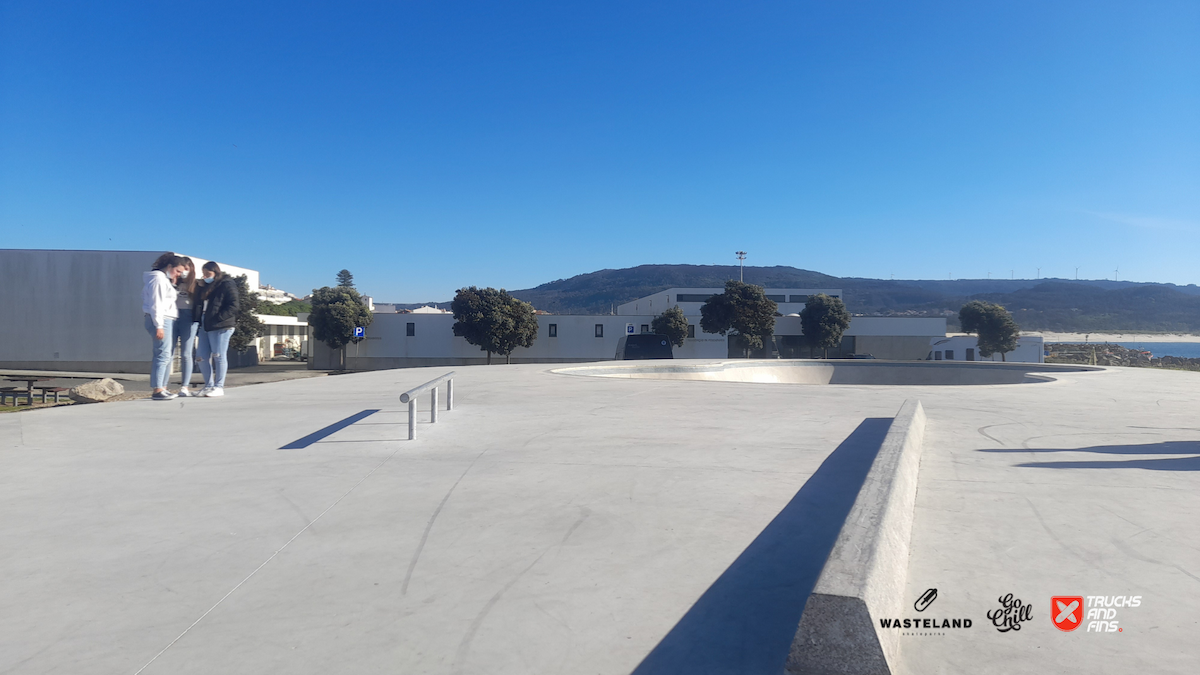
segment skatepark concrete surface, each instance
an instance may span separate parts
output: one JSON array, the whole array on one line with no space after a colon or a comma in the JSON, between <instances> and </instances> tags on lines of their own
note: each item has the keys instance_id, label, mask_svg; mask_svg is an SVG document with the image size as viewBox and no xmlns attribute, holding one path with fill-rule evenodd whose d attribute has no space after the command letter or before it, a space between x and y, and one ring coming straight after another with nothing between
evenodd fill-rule
<instances>
[{"instance_id":1,"label":"skatepark concrete surface","mask_svg":"<svg viewBox=\"0 0 1200 675\"><path fill-rule=\"evenodd\" d=\"M0 370L0 378L7 376L24 376L50 378L37 385L70 388L89 381L106 377L116 380L130 393L152 393L149 374L50 371L40 370L9 370ZM229 370L226 377L226 387L230 388L296 379L327 376L328 371L308 370L306 363L294 361L267 361L254 366ZM190 381L193 391L203 387L204 379L197 368ZM181 383L181 373L175 371L170 378L169 389L173 392L177 391Z\"/></svg>"},{"instance_id":2,"label":"skatepark concrete surface","mask_svg":"<svg viewBox=\"0 0 1200 675\"><path fill-rule=\"evenodd\" d=\"M0 673L781 673L804 604L857 489L853 481L906 399L919 399L927 416L908 566L906 608L935 587L935 602L898 618L972 619L971 628L903 631L897 673L1193 673L1200 658L1200 498L1200 374L1187 372L1116 368L1047 374L1041 382L991 385L811 385L563 375L546 365L455 367L454 408L428 424L428 396L420 397L417 439L410 442L399 393L452 369L404 369L269 383L229 390L224 398L79 405L0 415ZM1120 632L1061 631L1052 623L1051 596L1141 596L1139 607L1116 609ZM1032 609L1017 630L1000 631L987 616L1009 595Z\"/></svg>"}]
</instances>

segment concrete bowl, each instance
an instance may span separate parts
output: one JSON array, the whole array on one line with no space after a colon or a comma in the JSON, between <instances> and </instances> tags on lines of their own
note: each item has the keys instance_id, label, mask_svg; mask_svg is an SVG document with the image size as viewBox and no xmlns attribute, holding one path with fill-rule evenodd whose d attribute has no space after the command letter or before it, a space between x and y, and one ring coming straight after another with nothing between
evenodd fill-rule
<instances>
[{"instance_id":1,"label":"concrete bowl","mask_svg":"<svg viewBox=\"0 0 1200 675\"><path fill-rule=\"evenodd\" d=\"M681 360L642 361L560 368L552 371L559 374L598 377L715 381L761 383L836 385L982 385L1021 384L1053 381L1052 373L1073 373L1104 370L1096 367L1046 364L1015 363L924 361L913 362L866 360L806 360L789 360L701 361Z\"/></svg>"}]
</instances>

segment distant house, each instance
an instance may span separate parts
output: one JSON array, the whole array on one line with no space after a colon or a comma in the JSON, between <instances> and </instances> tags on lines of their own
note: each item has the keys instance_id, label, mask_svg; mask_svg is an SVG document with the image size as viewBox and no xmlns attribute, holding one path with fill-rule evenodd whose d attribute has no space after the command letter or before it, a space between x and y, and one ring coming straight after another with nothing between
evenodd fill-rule
<instances>
[{"instance_id":1,"label":"distant house","mask_svg":"<svg viewBox=\"0 0 1200 675\"><path fill-rule=\"evenodd\" d=\"M1018 346L1014 351L1006 353L1003 357L998 352L987 358L978 355L977 336L964 334L932 339L930 342L931 350L926 360L946 360L982 361L1033 363L1044 363L1044 338L1040 336L1022 336L1018 338Z\"/></svg>"}]
</instances>

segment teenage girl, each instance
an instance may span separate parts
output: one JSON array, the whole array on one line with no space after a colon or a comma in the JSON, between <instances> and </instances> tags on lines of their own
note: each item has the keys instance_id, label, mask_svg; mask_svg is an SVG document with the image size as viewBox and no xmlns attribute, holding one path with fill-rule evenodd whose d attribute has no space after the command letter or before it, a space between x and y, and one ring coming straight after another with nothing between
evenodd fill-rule
<instances>
[{"instance_id":1,"label":"teenage girl","mask_svg":"<svg viewBox=\"0 0 1200 675\"><path fill-rule=\"evenodd\" d=\"M169 400L177 397L166 389L169 377L172 350L170 341L177 316L177 292L174 285L180 274L186 270L186 265L182 258L168 252L163 254L154 262L150 271L144 273L143 303L144 325L152 340L151 383L153 390L152 398L156 400Z\"/></svg>"},{"instance_id":2,"label":"teenage girl","mask_svg":"<svg viewBox=\"0 0 1200 675\"><path fill-rule=\"evenodd\" d=\"M227 368L227 353L230 340L235 328L239 304L238 290L235 281L222 271L217 263L210 261L202 266L204 288L201 294L201 307L192 311L201 311L198 351L205 387L198 395L207 397L222 396Z\"/></svg>"}]
</instances>

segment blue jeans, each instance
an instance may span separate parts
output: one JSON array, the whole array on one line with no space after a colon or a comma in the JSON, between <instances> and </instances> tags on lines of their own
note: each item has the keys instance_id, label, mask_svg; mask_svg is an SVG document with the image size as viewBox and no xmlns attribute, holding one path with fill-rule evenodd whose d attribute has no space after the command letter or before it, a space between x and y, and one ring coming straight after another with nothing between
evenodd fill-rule
<instances>
[{"instance_id":1,"label":"blue jeans","mask_svg":"<svg viewBox=\"0 0 1200 675\"><path fill-rule=\"evenodd\" d=\"M173 333L170 337L170 348L173 350L177 343L180 345L181 382L183 387L189 387L192 375L195 359L193 351L198 325L192 322L193 310L189 309L178 309L179 317L175 320Z\"/></svg>"},{"instance_id":2,"label":"blue jeans","mask_svg":"<svg viewBox=\"0 0 1200 675\"><path fill-rule=\"evenodd\" d=\"M227 358L227 351L234 328L212 331L201 330L199 334L198 348L201 370L207 387L218 388L223 388L228 365Z\"/></svg>"},{"instance_id":3,"label":"blue jeans","mask_svg":"<svg viewBox=\"0 0 1200 675\"><path fill-rule=\"evenodd\" d=\"M144 315L144 325L152 339L151 384L152 389L165 389L168 383L171 367L171 359L172 351L170 339L173 333L175 319L167 317L163 320L164 339L159 340L156 336L157 330L150 315Z\"/></svg>"}]
</instances>

